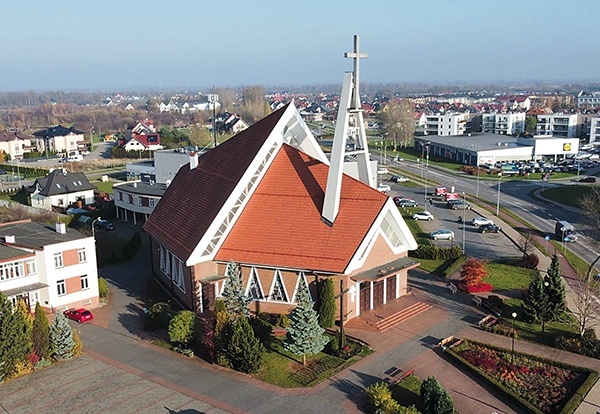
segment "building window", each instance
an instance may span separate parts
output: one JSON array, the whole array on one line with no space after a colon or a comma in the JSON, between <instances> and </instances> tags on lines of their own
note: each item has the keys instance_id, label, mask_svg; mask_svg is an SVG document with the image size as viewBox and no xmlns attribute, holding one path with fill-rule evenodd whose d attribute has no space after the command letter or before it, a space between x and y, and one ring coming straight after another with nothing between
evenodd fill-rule
<instances>
[{"instance_id":1,"label":"building window","mask_svg":"<svg viewBox=\"0 0 600 414\"><path fill-rule=\"evenodd\" d=\"M85 275L81 276L81 288L82 290L86 290L89 289L89 282L88 275Z\"/></svg>"},{"instance_id":2,"label":"building window","mask_svg":"<svg viewBox=\"0 0 600 414\"><path fill-rule=\"evenodd\" d=\"M142 197L138 197L140 196L136 197L137 199L137 204L138 206L142 206Z\"/></svg>"},{"instance_id":3,"label":"building window","mask_svg":"<svg viewBox=\"0 0 600 414\"><path fill-rule=\"evenodd\" d=\"M66 285L65 280L58 280L57 283L57 290L58 296L61 296L66 295Z\"/></svg>"},{"instance_id":4,"label":"building window","mask_svg":"<svg viewBox=\"0 0 600 414\"><path fill-rule=\"evenodd\" d=\"M282 279L280 271L276 269L273 285L270 296L270 299L274 301L288 302L288 300L284 285Z\"/></svg>"},{"instance_id":5,"label":"building window","mask_svg":"<svg viewBox=\"0 0 600 414\"><path fill-rule=\"evenodd\" d=\"M256 268L252 267L246 291L246 295L251 297L254 300L264 300L264 296L262 290L257 273Z\"/></svg>"},{"instance_id":6,"label":"building window","mask_svg":"<svg viewBox=\"0 0 600 414\"><path fill-rule=\"evenodd\" d=\"M120 191L117 192L118 199L119 201L123 201L123 193Z\"/></svg>"},{"instance_id":7,"label":"building window","mask_svg":"<svg viewBox=\"0 0 600 414\"><path fill-rule=\"evenodd\" d=\"M64 266L63 263L62 251L54 254L54 262L55 268L60 268Z\"/></svg>"},{"instance_id":8,"label":"building window","mask_svg":"<svg viewBox=\"0 0 600 414\"><path fill-rule=\"evenodd\" d=\"M155 208L155 199L151 198L149 198L149 207L153 208L154 206Z\"/></svg>"},{"instance_id":9,"label":"building window","mask_svg":"<svg viewBox=\"0 0 600 414\"><path fill-rule=\"evenodd\" d=\"M36 263L35 260L29 260L25 262L26 264L27 275L32 275L37 273Z\"/></svg>"},{"instance_id":10,"label":"building window","mask_svg":"<svg viewBox=\"0 0 600 414\"><path fill-rule=\"evenodd\" d=\"M79 263L83 263L87 262L86 253L85 248L82 248L78 249L78 255Z\"/></svg>"}]
</instances>

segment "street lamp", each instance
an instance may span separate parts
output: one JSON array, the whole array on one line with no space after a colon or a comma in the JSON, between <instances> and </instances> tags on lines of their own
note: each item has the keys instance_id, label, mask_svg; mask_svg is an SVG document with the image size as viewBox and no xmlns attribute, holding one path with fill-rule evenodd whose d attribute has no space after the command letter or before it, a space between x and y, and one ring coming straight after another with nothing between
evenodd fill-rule
<instances>
[{"instance_id":1,"label":"street lamp","mask_svg":"<svg viewBox=\"0 0 600 414\"><path fill-rule=\"evenodd\" d=\"M429 165L429 148L430 142L427 142L426 147L426 164L428 168Z\"/></svg>"},{"instance_id":2,"label":"street lamp","mask_svg":"<svg viewBox=\"0 0 600 414\"><path fill-rule=\"evenodd\" d=\"M543 298L544 302L542 308L542 333L546 332L545 331L545 323L548 311L548 307L549 303L548 302L547 289L549 285L549 282L545 280L543 284L544 288L544 292Z\"/></svg>"},{"instance_id":3,"label":"street lamp","mask_svg":"<svg viewBox=\"0 0 600 414\"><path fill-rule=\"evenodd\" d=\"M477 164L477 180L476 193L476 197L479 198L479 193L480 175L479 159L478 157Z\"/></svg>"},{"instance_id":4,"label":"street lamp","mask_svg":"<svg viewBox=\"0 0 600 414\"><path fill-rule=\"evenodd\" d=\"M425 186L424 195L425 201L424 199L425 205L426 206L427 204L427 200L428 182L428 170L426 165L425 167Z\"/></svg>"},{"instance_id":5,"label":"street lamp","mask_svg":"<svg viewBox=\"0 0 600 414\"><path fill-rule=\"evenodd\" d=\"M516 311L515 313L514 311L511 315L513 319L512 322L512 336L511 357L511 364L514 364L514 340L516 335L515 326L515 322L517 315Z\"/></svg>"},{"instance_id":6,"label":"street lamp","mask_svg":"<svg viewBox=\"0 0 600 414\"><path fill-rule=\"evenodd\" d=\"M498 183L497 203L496 214L496 216L499 216L500 198L501 183L502 173L498 173L499 180Z\"/></svg>"},{"instance_id":7,"label":"street lamp","mask_svg":"<svg viewBox=\"0 0 600 414\"><path fill-rule=\"evenodd\" d=\"M95 223L101 220L101 217L100 217L96 218L96 219L92 221L92 236L95 240Z\"/></svg>"},{"instance_id":8,"label":"street lamp","mask_svg":"<svg viewBox=\"0 0 600 414\"><path fill-rule=\"evenodd\" d=\"M466 194L467 193L463 192L464 201L463 208L463 231L462 250L464 255L465 253L465 235L466 217L466 208L467 204L466 201L467 199Z\"/></svg>"}]
</instances>

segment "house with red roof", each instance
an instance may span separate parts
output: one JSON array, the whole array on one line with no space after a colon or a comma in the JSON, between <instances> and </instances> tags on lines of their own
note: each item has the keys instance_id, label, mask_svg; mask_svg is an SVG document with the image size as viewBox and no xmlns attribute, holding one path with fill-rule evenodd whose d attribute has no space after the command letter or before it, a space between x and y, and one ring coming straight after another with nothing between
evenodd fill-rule
<instances>
[{"instance_id":1,"label":"house with red roof","mask_svg":"<svg viewBox=\"0 0 600 414\"><path fill-rule=\"evenodd\" d=\"M407 272L419 264L408 256L408 252L417 248L417 244L392 199L366 183L345 173L324 154L295 106L291 102L203 155L190 154L189 163L181 167L145 224L143 229L150 235L153 276L182 306L200 313L210 310L223 292L228 265L232 261L240 265L245 291L252 299L250 306L253 312L286 313L294 307L298 289L307 289L316 302L319 283L331 277L339 294L342 285L345 293L342 297L346 318L351 319L371 310L381 308L408 293ZM329 186L334 200L333 214L325 213L326 191ZM341 172L328 178L330 169Z\"/></svg>"},{"instance_id":2,"label":"house with red roof","mask_svg":"<svg viewBox=\"0 0 600 414\"><path fill-rule=\"evenodd\" d=\"M147 150L152 151L163 149L163 147L160 143L160 133L148 133L140 134L132 133L129 139L123 139L119 140L118 145L119 148L123 148L127 151L143 151Z\"/></svg>"}]
</instances>

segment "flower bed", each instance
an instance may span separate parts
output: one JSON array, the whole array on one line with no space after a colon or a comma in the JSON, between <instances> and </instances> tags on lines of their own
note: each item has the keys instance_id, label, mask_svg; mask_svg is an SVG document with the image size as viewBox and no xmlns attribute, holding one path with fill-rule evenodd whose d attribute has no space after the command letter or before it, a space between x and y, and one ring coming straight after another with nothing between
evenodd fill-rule
<instances>
[{"instance_id":1,"label":"flower bed","mask_svg":"<svg viewBox=\"0 0 600 414\"><path fill-rule=\"evenodd\" d=\"M583 368L572 366L530 355L515 352L514 355L508 350L474 342L465 339L462 344L446 351L452 356L497 386L509 396L531 412L538 413L573 413L587 392L598 378L598 373Z\"/></svg>"}]
</instances>

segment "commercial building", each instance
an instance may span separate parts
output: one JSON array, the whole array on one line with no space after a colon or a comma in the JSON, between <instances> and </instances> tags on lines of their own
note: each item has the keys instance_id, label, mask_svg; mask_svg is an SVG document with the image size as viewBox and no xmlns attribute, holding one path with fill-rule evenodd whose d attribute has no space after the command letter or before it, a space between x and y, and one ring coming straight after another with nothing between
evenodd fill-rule
<instances>
[{"instance_id":1,"label":"commercial building","mask_svg":"<svg viewBox=\"0 0 600 414\"><path fill-rule=\"evenodd\" d=\"M538 160L544 158L560 159L576 155L579 150L579 139L547 136L521 137L487 133L456 136L431 136L415 138L415 148L423 153L428 154L429 159L447 159L468 165L494 164L498 162Z\"/></svg>"}]
</instances>

